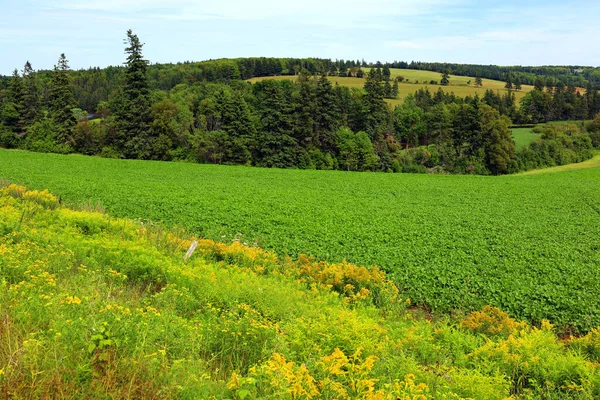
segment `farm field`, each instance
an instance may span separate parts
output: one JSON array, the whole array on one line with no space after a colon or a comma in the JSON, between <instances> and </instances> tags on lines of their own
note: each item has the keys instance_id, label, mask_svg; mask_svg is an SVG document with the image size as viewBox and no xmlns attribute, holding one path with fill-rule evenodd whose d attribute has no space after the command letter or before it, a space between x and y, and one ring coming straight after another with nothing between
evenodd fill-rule
<instances>
[{"instance_id":1,"label":"farm field","mask_svg":"<svg viewBox=\"0 0 600 400\"><path fill-rule=\"evenodd\" d=\"M547 174L494 177L359 173L268 169L107 159L0 150L0 177L38 189L49 189L68 203L99 202L113 215L162 222L169 226L181 226L192 234L227 242L235 239L250 245L257 244L278 254L296 256L302 253L332 262L347 260L355 264L381 266L413 303L441 312L478 309L487 304L497 306L516 317L538 323L545 318L563 328L569 327L585 331L600 324L600 241L596 233L600 218L600 168L592 168Z\"/></svg>"},{"instance_id":2,"label":"farm field","mask_svg":"<svg viewBox=\"0 0 600 400\"><path fill-rule=\"evenodd\" d=\"M567 337L545 320L535 327L492 307L450 317L433 317L412 306L380 270L362 268L348 263L334 264L314 261L304 257L283 259L258 248L199 239L194 255L184 260L184 254L192 242L179 233L102 213L66 208L50 193L0 184L0 373L0 392L4 398L117 398L252 399L470 399L485 400L547 398L591 399L600 396L600 343L597 329L582 337Z\"/></svg>"},{"instance_id":3,"label":"farm field","mask_svg":"<svg viewBox=\"0 0 600 400\"><path fill-rule=\"evenodd\" d=\"M410 81L399 83L399 95L398 99L387 99L386 101L393 106L401 104L407 95L413 94L421 88L427 88L432 92L437 91L440 87L447 92L454 92L458 97L473 96L478 93L481 98L487 89L497 90L501 93L507 92L504 87L505 82L483 79L483 88L478 88L473 85L475 77L453 76L450 77L450 84L446 86L428 84L431 80L440 81L441 77L439 73L428 71L401 69L390 69L392 77L402 76ZM329 77L328 79L334 84L354 88L363 89L365 78L343 77ZM248 82L255 82L267 79L284 80L295 80L296 76L274 76L270 77L251 78ZM525 94L533 89L533 86L523 85L522 90L513 92L519 101ZM472 81L470 85L466 85L468 81Z\"/></svg>"}]
</instances>

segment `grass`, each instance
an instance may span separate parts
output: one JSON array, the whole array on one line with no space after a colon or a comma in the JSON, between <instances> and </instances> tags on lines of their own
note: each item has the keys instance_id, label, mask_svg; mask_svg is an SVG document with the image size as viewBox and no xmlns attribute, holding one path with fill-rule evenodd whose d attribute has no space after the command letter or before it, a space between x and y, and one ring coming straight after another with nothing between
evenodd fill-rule
<instances>
[{"instance_id":1,"label":"grass","mask_svg":"<svg viewBox=\"0 0 600 400\"><path fill-rule=\"evenodd\" d=\"M532 131L533 128L514 128L510 131L512 131L512 135L516 145L517 150L524 148L528 146L534 141L540 138L541 135Z\"/></svg>"},{"instance_id":2,"label":"grass","mask_svg":"<svg viewBox=\"0 0 600 400\"><path fill-rule=\"evenodd\" d=\"M520 175L532 175L546 173L552 173L569 171L573 171L583 169L596 168L600 167L600 153L597 153L594 157L590 159L580 163L570 164L548 168L544 169L532 170L521 173Z\"/></svg>"},{"instance_id":3,"label":"grass","mask_svg":"<svg viewBox=\"0 0 600 400\"><path fill-rule=\"evenodd\" d=\"M426 88L433 92L441 88L446 92L451 92L460 97L473 96L478 93L481 98L487 89L498 91L502 94L507 90L504 88L505 82L483 79L483 87L479 88L474 86L474 82L475 78L471 77L457 76L451 76L449 85L445 86L428 84L431 80L440 81L441 75L435 72L403 69L390 69L392 77L402 76L409 80L409 82L399 83L399 95L397 99L389 99L385 100L391 105L394 106L402 103L408 94L413 94L421 88ZM365 78L328 77L332 84L337 84L348 87L362 89L364 86ZM274 77L263 77L250 79L249 82L255 82L268 79L271 80L296 80L296 76L276 76ZM523 85L522 90L514 92L518 102L525 94L533 89L533 86ZM467 86L468 80L472 82Z\"/></svg>"},{"instance_id":4,"label":"grass","mask_svg":"<svg viewBox=\"0 0 600 400\"><path fill-rule=\"evenodd\" d=\"M382 266L404 294L420 306L440 312L479 309L487 304L499 307L516 317L535 322L545 318L562 327L586 331L600 324L600 252L593 232L597 231L600 202L600 169L592 168L545 174L496 177L423 175L286 170L105 159L72 155L68 156L1 150L0 155L0 177L38 189L48 188L68 203L99 202L110 214L179 226L196 235L227 242L238 240L274 251L281 256L305 253L330 262L348 261L356 264Z\"/></svg>"},{"instance_id":5,"label":"grass","mask_svg":"<svg viewBox=\"0 0 600 400\"><path fill-rule=\"evenodd\" d=\"M598 329L581 338L560 337L546 320L535 328L491 306L467 315L456 314L453 318L431 318L414 307L380 271L347 264L320 263L306 257L278 259L274 254L235 242L230 245L199 239L194 255L186 261L183 256L192 241L182 233L105 214L65 208L54 195L13 185L0 189L0 395L5 398L293 399L505 399L554 398L590 399L600 397L600 335Z\"/></svg>"}]
</instances>

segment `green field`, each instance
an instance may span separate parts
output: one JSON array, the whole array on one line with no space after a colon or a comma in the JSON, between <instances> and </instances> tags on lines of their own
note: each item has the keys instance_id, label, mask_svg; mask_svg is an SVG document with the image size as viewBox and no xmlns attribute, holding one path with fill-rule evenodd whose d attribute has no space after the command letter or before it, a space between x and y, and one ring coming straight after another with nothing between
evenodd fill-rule
<instances>
[{"instance_id":1,"label":"green field","mask_svg":"<svg viewBox=\"0 0 600 400\"><path fill-rule=\"evenodd\" d=\"M487 89L491 89L503 93L507 90L504 88L505 82L483 79L483 87L479 88L474 86L475 77L453 76L450 77L450 84L446 86L428 84L432 80L439 82L441 79L441 74L434 72L417 70L401 69L390 69L392 77L403 75L408 82L399 83L399 95L398 99L387 99L388 103L392 105L401 104L407 95L413 94L421 88L427 88L432 92L437 91L440 87L447 92L454 92L458 97L473 96L478 93L481 98ZM365 78L332 77L328 77L332 84L362 89L364 85ZM275 76L269 77L252 78L248 82L255 82L268 79L283 80L295 80L296 76ZM528 92L532 90L534 86L523 85L521 91L514 91L515 95L518 101ZM466 82L470 81L469 86Z\"/></svg>"},{"instance_id":2,"label":"green field","mask_svg":"<svg viewBox=\"0 0 600 400\"><path fill-rule=\"evenodd\" d=\"M193 234L225 241L236 239L289 255L304 253L331 261L347 260L364 265L377 264L387 270L402 292L418 304L445 312L461 308L476 309L488 303L500 307L512 315L534 321L546 318L563 327L571 325L583 330L600 325L600 243L596 232L600 222L600 168L592 168L549 174L494 177L359 173L288 170L104 159L80 156L67 156L0 150L0 177L35 188L48 188L68 202L100 201L111 214L182 226Z\"/></svg>"},{"instance_id":3,"label":"green field","mask_svg":"<svg viewBox=\"0 0 600 400\"><path fill-rule=\"evenodd\" d=\"M511 128L513 138L515 142L517 151L518 150L528 146L531 143L537 139L539 139L541 135L532 131L532 128Z\"/></svg>"}]
</instances>

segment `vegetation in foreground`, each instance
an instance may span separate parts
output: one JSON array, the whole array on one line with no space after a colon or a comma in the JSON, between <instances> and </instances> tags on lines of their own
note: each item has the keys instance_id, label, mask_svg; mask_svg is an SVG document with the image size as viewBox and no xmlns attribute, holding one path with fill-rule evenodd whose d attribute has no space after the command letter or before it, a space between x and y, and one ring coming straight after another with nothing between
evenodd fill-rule
<instances>
[{"instance_id":1,"label":"vegetation in foreground","mask_svg":"<svg viewBox=\"0 0 600 400\"><path fill-rule=\"evenodd\" d=\"M537 328L515 320L499 310L488 306L472 314L450 318L426 318L378 268L365 268L346 263L330 264L304 257L278 259L274 254L238 243L227 245L201 239L193 256L184 261L184 253L192 241L154 226L111 217L103 213L63 208L52 194L11 184L0 190L0 393L6 398L73 398L147 398L408 399L447 399L560 398L591 399L600 396L600 336L597 329L580 338L558 338L551 324L544 320Z\"/></svg>"},{"instance_id":2,"label":"vegetation in foreground","mask_svg":"<svg viewBox=\"0 0 600 400\"><path fill-rule=\"evenodd\" d=\"M512 316L539 324L544 318L564 330L586 332L600 324L600 254L596 235L600 202L600 168L569 170L560 173L495 177L357 173L268 169L109 159L0 150L0 177L38 189L48 188L67 203L100 202L112 215L165 223L169 226L181 226L195 235L226 242L236 239L274 251L281 256L305 253L330 262L340 262L344 259L357 264L380 266L413 303L425 308L448 313L457 309L477 310L488 304L501 308Z\"/></svg>"}]
</instances>

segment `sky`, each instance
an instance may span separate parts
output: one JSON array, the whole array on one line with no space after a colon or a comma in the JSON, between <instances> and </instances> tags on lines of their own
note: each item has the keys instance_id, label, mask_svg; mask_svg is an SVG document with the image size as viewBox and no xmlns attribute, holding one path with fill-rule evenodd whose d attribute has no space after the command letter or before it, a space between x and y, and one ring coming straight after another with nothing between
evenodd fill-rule
<instances>
[{"instance_id":1,"label":"sky","mask_svg":"<svg viewBox=\"0 0 600 400\"><path fill-rule=\"evenodd\" d=\"M73 69L122 64L125 60L124 41L129 28L144 42L143 54L152 64L254 56L279 57L314 57L374 61L427 61L506 65L573 65L600 66L599 36L600 1L596 0L522 0L485 1L469 0L305 0L298 1L272 0L87 0L0 0L0 74L9 75L16 68L21 70L28 59L35 70L52 68L61 53L65 53Z\"/></svg>"}]
</instances>

